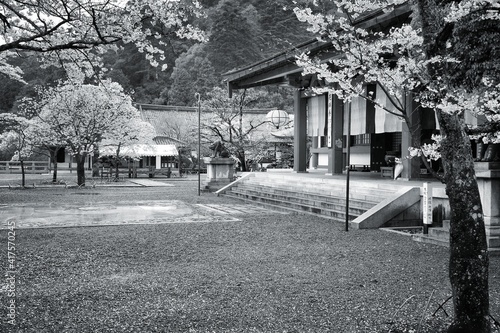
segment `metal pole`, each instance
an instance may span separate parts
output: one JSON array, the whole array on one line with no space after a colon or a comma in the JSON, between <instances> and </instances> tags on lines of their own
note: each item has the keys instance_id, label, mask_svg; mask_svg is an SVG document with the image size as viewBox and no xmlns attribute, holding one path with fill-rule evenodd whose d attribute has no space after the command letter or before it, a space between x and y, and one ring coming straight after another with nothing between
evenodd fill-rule
<instances>
[{"instance_id":1,"label":"metal pole","mask_svg":"<svg viewBox=\"0 0 500 333\"><path fill-rule=\"evenodd\" d=\"M346 145L347 149L346 154L346 161L347 165L346 178L346 199L345 222L345 231L349 231L349 208L350 176L350 144L351 122L351 105L352 105L349 101L348 112L348 118L347 122L348 126L347 125Z\"/></svg>"},{"instance_id":2,"label":"metal pole","mask_svg":"<svg viewBox=\"0 0 500 333\"><path fill-rule=\"evenodd\" d=\"M201 186L201 97L199 93L195 93L195 97L197 98L198 102L198 196L200 196Z\"/></svg>"}]
</instances>

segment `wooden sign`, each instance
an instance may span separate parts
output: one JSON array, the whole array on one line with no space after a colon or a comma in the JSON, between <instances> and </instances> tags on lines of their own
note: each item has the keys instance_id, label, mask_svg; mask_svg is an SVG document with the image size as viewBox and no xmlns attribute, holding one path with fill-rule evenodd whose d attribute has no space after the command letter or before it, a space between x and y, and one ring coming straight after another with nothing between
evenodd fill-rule
<instances>
[{"instance_id":1,"label":"wooden sign","mask_svg":"<svg viewBox=\"0 0 500 333\"><path fill-rule=\"evenodd\" d=\"M432 191L433 187L431 183L427 182L423 184L423 223L428 225L432 224L432 212L433 208L432 203Z\"/></svg>"}]
</instances>

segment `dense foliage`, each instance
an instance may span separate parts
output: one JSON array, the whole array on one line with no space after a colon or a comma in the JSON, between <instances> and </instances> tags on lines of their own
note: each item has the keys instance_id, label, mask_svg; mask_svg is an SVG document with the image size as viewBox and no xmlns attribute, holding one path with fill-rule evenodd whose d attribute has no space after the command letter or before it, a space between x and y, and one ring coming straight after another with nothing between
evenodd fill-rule
<instances>
[{"instance_id":1,"label":"dense foliage","mask_svg":"<svg viewBox=\"0 0 500 333\"><path fill-rule=\"evenodd\" d=\"M120 47L102 52L102 65L105 70L100 74L117 82L129 93L135 102L176 105L195 105L194 93L197 92L204 96L215 86L222 86L222 73L243 65L258 61L308 39L312 36L295 17L291 8L283 9L288 5L286 0L214 1L201 1L203 16L189 16L188 22L204 31L208 39L206 43L191 39L184 39L169 31L165 32L162 26L153 22L143 22L154 37L156 33L161 33L161 38L157 39L148 36L152 45L161 50L161 54L154 54L164 66L151 67L151 55L147 52L139 52L133 43L117 42ZM0 113L12 110L18 100L34 89L35 85L51 85L58 79L64 78L66 73L52 69L40 69L37 58L25 56L15 59L13 64L17 66L24 72L23 78L28 84L24 85L11 78L4 78L0 84Z\"/></svg>"}]
</instances>

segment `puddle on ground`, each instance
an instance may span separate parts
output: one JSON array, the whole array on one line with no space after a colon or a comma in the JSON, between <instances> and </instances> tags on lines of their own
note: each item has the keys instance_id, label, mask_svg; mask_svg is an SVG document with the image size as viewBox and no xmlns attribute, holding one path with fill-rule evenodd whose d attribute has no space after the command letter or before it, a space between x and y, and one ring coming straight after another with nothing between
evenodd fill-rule
<instances>
[{"instance_id":1,"label":"puddle on ground","mask_svg":"<svg viewBox=\"0 0 500 333\"><path fill-rule=\"evenodd\" d=\"M93 192L88 193L82 192L74 192L76 193L71 193L71 195L100 195L100 193L91 193Z\"/></svg>"},{"instance_id":2,"label":"puddle on ground","mask_svg":"<svg viewBox=\"0 0 500 333\"><path fill-rule=\"evenodd\" d=\"M31 228L90 226L136 224L184 223L193 222L230 222L239 221L239 219L212 211L207 211L195 205L189 205L179 200L166 201L123 203L114 204L106 203L90 203L84 206L80 205L58 204L54 203L49 205L6 205L0 206L0 211L2 223L0 229L7 229L7 221L15 221L16 229Z\"/></svg>"}]
</instances>

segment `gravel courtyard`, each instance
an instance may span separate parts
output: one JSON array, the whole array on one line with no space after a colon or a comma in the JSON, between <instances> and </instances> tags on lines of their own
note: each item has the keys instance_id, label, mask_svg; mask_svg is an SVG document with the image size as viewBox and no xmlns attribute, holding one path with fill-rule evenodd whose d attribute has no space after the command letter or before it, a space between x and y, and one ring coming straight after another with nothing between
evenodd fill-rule
<instances>
[{"instance_id":1,"label":"gravel courtyard","mask_svg":"<svg viewBox=\"0 0 500 333\"><path fill-rule=\"evenodd\" d=\"M8 296L11 280L2 280L1 304L2 332L347 332L441 332L451 320L452 308L451 300L438 309L451 294L447 273L447 248L414 242L407 236L377 230L343 231L343 226L311 215L277 212L207 193L197 196L195 178L185 179L154 179L171 185L163 187L99 187L88 189L64 188L0 189L0 206L3 213L18 207L44 207L44 221L50 221L48 207L54 209L54 216L64 216L65 207L116 207L116 213L138 206L165 207L169 202L182 203L184 218L158 210L157 214L134 223L105 225L111 218L104 216L91 226L74 224L22 227L22 220L2 215L0 235L0 257L2 272L9 272L7 220L20 224L15 231L15 298ZM491 315L500 320L500 259L493 256L490 263ZM15 299L15 325L8 323L8 303ZM133 220L128 213L118 220ZM41 216L36 209L32 215Z\"/></svg>"}]
</instances>

